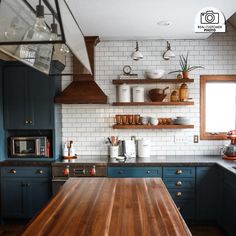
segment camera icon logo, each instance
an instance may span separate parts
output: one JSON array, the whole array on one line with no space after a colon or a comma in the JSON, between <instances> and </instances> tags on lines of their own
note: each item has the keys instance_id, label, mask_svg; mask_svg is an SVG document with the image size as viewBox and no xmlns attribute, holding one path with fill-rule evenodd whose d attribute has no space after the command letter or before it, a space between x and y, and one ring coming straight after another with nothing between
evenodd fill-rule
<instances>
[{"instance_id":1,"label":"camera icon logo","mask_svg":"<svg viewBox=\"0 0 236 236\"><path fill-rule=\"evenodd\" d=\"M219 13L211 11L205 11L207 12L202 12L200 16L201 25L202 24L219 24Z\"/></svg>"}]
</instances>

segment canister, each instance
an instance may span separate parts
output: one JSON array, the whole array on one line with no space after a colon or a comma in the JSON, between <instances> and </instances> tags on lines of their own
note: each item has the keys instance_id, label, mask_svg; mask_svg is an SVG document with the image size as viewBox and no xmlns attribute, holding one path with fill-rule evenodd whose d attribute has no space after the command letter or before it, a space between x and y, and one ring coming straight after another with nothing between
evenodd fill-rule
<instances>
[{"instance_id":1,"label":"canister","mask_svg":"<svg viewBox=\"0 0 236 236\"><path fill-rule=\"evenodd\" d=\"M130 90L130 86L126 84L123 84L119 86L118 91L119 102L131 102Z\"/></svg>"},{"instance_id":2,"label":"canister","mask_svg":"<svg viewBox=\"0 0 236 236\"><path fill-rule=\"evenodd\" d=\"M137 87L133 87L133 102L144 102L144 88L139 86L135 86Z\"/></svg>"}]
</instances>

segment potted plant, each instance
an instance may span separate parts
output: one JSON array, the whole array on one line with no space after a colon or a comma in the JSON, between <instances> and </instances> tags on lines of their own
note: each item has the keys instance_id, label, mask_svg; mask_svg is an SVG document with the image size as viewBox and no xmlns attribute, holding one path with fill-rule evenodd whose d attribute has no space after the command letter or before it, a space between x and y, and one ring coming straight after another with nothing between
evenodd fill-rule
<instances>
[{"instance_id":1,"label":"potted plant","mask_svg":"<svg viewBox=\"0 0 236 236\"><path fill-rule=\"evenodd\" d=\"M201 68L205 68L201 66L190 66L188 59L188 52L186 56L182 55L178 56L180 57L179 63L180 63L181 70L178 70L169 72L169 74L178 72L183 74L182 75L183 79L185 79L189 78L189 72L196 69Z\"/></svg>"}]
</instances>

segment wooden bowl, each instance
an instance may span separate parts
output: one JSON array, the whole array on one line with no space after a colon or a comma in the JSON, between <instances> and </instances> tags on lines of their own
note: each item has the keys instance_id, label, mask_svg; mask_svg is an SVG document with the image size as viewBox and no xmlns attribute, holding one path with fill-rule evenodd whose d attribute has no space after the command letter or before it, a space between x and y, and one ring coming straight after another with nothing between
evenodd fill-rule
<instances>
[{"instance_id":1,"label":"wooden bowl","mask_svg":"<svg viewBox=\"0 0 236 236\"><path fill-rule=\"evenodd\" d=\"M154 102L162 102L165 98L167 95L162 93L162 94L158 92L160 92L159 89L153 89L149 91L148 95L151 101Z\"/></svg>"}]
</instances>

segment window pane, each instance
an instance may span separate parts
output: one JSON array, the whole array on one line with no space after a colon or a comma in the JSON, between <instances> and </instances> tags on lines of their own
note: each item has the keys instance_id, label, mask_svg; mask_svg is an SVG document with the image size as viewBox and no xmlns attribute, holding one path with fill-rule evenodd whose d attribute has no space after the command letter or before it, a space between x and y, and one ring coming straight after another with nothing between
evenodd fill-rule
<instances>
[{"instance_id":1,"label":"window pane","mask_svg":"<svg viewBox=\"0 0 236 236\"><path fill-rule=\"evenodd\" d=\"M226 132L236 128L236 83L228 82L207 82L206 84L205 97L206 95L205 106L206 131L211 133L218 132Z\"/></svg>"}]
</instances>

